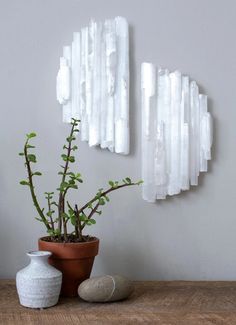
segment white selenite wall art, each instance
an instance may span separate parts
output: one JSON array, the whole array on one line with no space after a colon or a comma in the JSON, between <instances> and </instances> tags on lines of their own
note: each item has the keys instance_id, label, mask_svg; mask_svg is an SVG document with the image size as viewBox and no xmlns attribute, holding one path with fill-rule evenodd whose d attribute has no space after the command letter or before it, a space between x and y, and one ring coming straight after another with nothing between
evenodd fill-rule
<instances>
[{"instance_id":1,"label":"white selenite wall art","mask_svg":"<svg viewBox=\"0 0 236 325\"><path fill-rule=\"evenodd\" d=\"M161 199L165 199L168 194L170 196L178 194L182 191L189 190L190 185L198 185L198 177L200 172L206 172L208 163L211 158L212 134L212 119L210 114L207 109L207 96L199 93L198 84L194 81L190 81L188 76L182 74L178 71L170 72L166 69L157 69L152 63L143 63L141 69L142 112L142 166L143 192L143 199L152 202Z\"/></svg>"},{"instance_id":2,"label":"white selenite wall art","mask_svg":"<svg viewBox=\"0 0 236 325\"><path fill-rule=\"evenodd\" d=\"M89 146L94 146L99 145L103 148L107 148L112 152L123 154L129 154L129 47L128 24L125 18L121 17L117 17L112 20L106 20L104 23L91 21L88 27L82 28L80 32L75 32L73 36L73 41L71 46L64 46L63 51L63 55L60 59L60 67L57 77L57 98L63 109L63 121L69 123L73 117L81 120L81 140L88 141Z\"/></svg>"}]
</instances>

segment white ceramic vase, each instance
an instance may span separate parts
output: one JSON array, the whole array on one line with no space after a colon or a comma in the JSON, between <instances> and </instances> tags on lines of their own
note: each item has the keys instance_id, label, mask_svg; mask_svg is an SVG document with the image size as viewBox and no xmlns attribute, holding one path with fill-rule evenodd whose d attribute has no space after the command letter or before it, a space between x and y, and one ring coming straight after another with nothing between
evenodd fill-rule
<instances>
[{"instance_id":1,"label":"white ceramic vase","mask_svg":"<svg viewBox=\"0 0 236 325\"><path fill-rule=\"evenodd\" d=\"M57 304L59 297L61 287L62 279L62 273L58 270L48 264L48 258L51 254L51 252L45 251L32 251L27 254L31 260L29 265L23 269L18 272L16 276L16 283L20 304L26 307L35 308L45 308L53 306Z\"/></svg>"}]
</instances>

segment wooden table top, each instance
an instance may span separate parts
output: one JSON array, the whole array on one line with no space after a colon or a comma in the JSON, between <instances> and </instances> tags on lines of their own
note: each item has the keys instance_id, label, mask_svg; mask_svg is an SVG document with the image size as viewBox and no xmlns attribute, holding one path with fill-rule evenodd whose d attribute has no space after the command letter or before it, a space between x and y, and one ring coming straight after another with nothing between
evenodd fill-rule
<instances>
[{"instance_id":1,"label":"wooden table top","mask_svg":"<svg viewBox=\"0 0 236 325\"><path fill-rule=\"evenodd\" d=\"M138 324L177 325L236 325L236 282L188 282L184 281L158 282L135 282L135 291L129 299L124 301L113 303L87 303L77 298L61 298L58 305L54 307L42 310L29 309L21 306L18 301L14 280L0 280L0 325L7 325L36 324L49 325L71 324L69 325L92 324Z\"/></svg>"}]
</instances>

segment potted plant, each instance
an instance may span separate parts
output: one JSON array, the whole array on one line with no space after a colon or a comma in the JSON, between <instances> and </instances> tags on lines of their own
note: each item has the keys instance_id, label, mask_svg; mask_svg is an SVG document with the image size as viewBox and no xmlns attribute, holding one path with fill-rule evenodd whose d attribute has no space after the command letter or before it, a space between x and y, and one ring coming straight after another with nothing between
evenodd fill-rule
<instances>
[{"instance_id":1,"label":"potted plant","mask_svg":"<svg viewBox=\"0 0 236 325\"><path fill-rule=\"evenodd\" d=\"M111 192L122 188L141 184L143 181L134 182L128 177L124 178L122 182L114 181L108 181L109 187L106 189L100 188L97 192L88 202L81 206L72 203L67 200L67 195L70 190L77 190L79 184L83 182L81 174L70 171L70 164L75 163L75 157L73 154L78 148L74 143L78 130L79 120L72 119L70 134L66 139L66 143L63 147L63 153L61 156L63 163L61 169L58 173L61 178L59 187L57 188L58 194L58 200L54 199L55 195L54 192L45 192L47 208L42 208L37 198L34 183L34 178L42 175L40 171L35 171L33 167L37 161L36 156L32 151L36 147L31 144L32 138L36 137L36 133L33 132L26 135L26 139L23 151L18 154L24 157L27 174L27 179L20 182L21 185L28 186L30 191L33 202L38 214L37 220L43 223L47 231L47 236L40 238L38 242L39 249L52 252L49 262L63 273L62 289L61 294L68 296L76 296L78 285L84 280L89 278L95 257L98 253L99 239L88 235L84 235L84 228L97 223L94 218L95 214L101 215L100 208L109 201L109 195ZM73 228L73 232L69 232L68 227L69 223Z\"/></svg>"}]
</instances>

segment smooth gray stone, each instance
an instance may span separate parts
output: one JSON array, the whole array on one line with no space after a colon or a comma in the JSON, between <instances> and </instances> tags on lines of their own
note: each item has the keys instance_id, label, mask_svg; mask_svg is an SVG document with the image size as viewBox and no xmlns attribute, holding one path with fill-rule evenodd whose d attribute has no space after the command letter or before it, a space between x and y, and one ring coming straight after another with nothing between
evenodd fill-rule
<instances>
[{"instance_id":1,"label":"smooth gray stone","mask_svg":"<svg viewBox=\"0 0 236 325\"><path fill-rule=\"evenodd\" d=\"M86 301L91 302L109 302L122 300L128 298L134 290L134 286L132 282L124 276L118 275L107 275L105 276L94 277L86 280L81 283L78 289L78 293L81 298Z\"/></svg>"}]
</instances>

